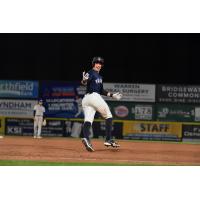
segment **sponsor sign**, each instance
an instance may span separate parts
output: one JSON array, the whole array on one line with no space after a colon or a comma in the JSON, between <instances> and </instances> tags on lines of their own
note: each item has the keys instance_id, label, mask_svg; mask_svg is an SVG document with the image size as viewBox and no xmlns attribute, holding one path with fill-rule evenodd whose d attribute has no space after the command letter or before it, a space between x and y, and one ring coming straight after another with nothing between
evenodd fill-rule
<instances>
[{"instance_id":1,"label":"sponsor sign","mask_svg":"<svg viewBox=\"0 0 200 200\"><path fill-rule=\"evenodd\" d=\"M197 119L195 120L200 120L200 118L198 118L198 113L194 106L190 105L172 105L174 104L168 105L159 105L157 104L156 108L156 112L157 120L162 121L175 121L184 122L189 121L187 122L194 121L194 117ZM197 115L194 114L196 113Z\"/></svg>"},{"instance_id":2,"label":"sponsor sign","mask_svg":"<svg viewBox=\"0 0 200 200\"><path fill-rule=\"evenodd\" d=\"M83 112L81 104L83 96L85 93L85 87L81 86L77 83L66 82L62 81L43 81L41 85L41 90L42 98L45 100L46 104L46 113L48 117L70 118L82 118L83 116Z\"/></svg>"},{"instance_id":3,"label":"sponsor sign","mask_svg":"<svg viewBox=\"0 0 200 200\"><path fill-rule=\"evenodd\" d=\"M183 135L183 139L200 139L200 125L191 125L183 124L182 129Z\"/></svg>"},{"instance_id":4,"label":"sponsor sign","mask_svg":"<svg viewBox=\"0 0 200 200\"><path fill-rule=\"evenodd\" d=\"M6 123L5 128L5 134L8 135L15 135L20 136L25 135L30 136L28 135L33 135L33 119L13 118L6 118L5 125Z\"/></svg>"},{"instance_id":5,"label":"sponsor sign","mask_svg":"<svg viewBox=\"0 0 200 200\"><path fill-rule=\"evenodd\" d=\"M4 134L5 130L5 118L1 117L0 118L0 135Z\"/></svg>"},{"instance_id":6,"label":"sponsor sign","mask_svg":"<svg viewBox=\"0 0 200 200\"><path fill-rule=\"evenodd\" d=\"M156 94L156 98L158 102L173 103L200 103L200 86L192 86L174 85L157 85Z\"/></svg>"},{"instance_id":7,"label":"sponsor sign","mask_svg":"<svg viewBox=\"0 0 200 200\"><path fill-rule=\"evenodd\" d=\"M28 136L32 136L34 131L34 124L33 119L17 118L6 118L6 132L5 130L6 135L11 135ZM47 125L42 127L42 131L41 135L44 136L64 136L65 128L65 121L63 120L47 120Z\"/></svg>"},{"instance_id":8,"label":"sponsor sign","mask_svg":"<svg viewBox=\"0 0 200 200\"><path fill-rule=\"evenodd\" d=\"M118 92L122 93L123 95L122 99L119 101L123 101L142 102L155 102L155 85L153 84L137 84L119 83L104 83L104 89L108 91L113 93ZM115 101L114 99L109 97L105 97L105 100Z\"/></svg>"},{"instance_id":9,"label":"sponsor sign","mask_svg":"<svg viewBox=\"0 0 200 200\"><path fill-rule=\"evenodd\" d=\"M182 136L182 130L181 123L176 123L162 122L164 123L158 122L138 121L125 121L124 123L123 132L124 138L129 139L150 139L165 140L169 140L180 141Z\"/></svg>"},{"instance_id":10,"label":"sponsor sign","mask_svg":"<svg viewBox=\"0 0 200 200\"><path fill-rule=\"evenodd\" d=\"M1 99L0 102L0 116L7 116L24 117L32 117L33 115L33 111L34 105L38 102L35 100L13 100Z\"/></svg>"},{"instance_id":11,"label":"sponsor sign","mask_svg":"<svg viewBox=\"0 0 200 200\"><path fill-rule=\"evenodd\" d=\"M9 98L38 98L38 82L36 81L28 81L8 80L0 80L0 97Z\"/></svg>"},{"instance_id":12,"label":"sponsor sign","mask_svg":"<svg viewBox=\"0 0 200 200\"><path fill-rule=\"evenodd\" d=\"M111 110L114 119L134 120L153 120L154 118L154 106L149 104L140 104L129 102L108 102L108 104Z\"/></svg>"},{"instance_id":13,"label":"sponsor sign","mask_svg":"<svg viewBox=\"0 0 200 200\"><path fill-rule=\"evenodd\" d=\"M195 107L195 121L200 121L200 107Z\"/></svg>"},{"instance_id":14,"label":"sponsor sign","mask_svg":"<svg viewBox=\"0 0 200 200\"><path fill-rule=\"evenodd\" d=\"M153 110L152 106L150 105L135 105L135 119L138 120L152 120Z\"/></svg>"}]
</instances>

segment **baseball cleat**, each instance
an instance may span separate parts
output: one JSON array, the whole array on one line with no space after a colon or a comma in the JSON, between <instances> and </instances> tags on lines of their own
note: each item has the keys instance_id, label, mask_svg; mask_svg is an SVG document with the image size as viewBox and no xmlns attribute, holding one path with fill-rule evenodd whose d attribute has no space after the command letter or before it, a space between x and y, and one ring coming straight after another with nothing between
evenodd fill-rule
<instances>
[{"instance_id":1,"label":"baseball cleat","mask_svg":"<svg viewBox=\"0 0 200 200\"><path fill-rule=\"evenodd\" d=\"M84 145L87 151L94 152L94 150L92 146L89 141L85 138L84 139L83 137L82 142Z\"/></svg>"},{"instance_id":2,"label":"baseball cleat","mask_svg":"<svg viewBox=\"0 0 200 200\"><path fill-rule=\"evenodd\" d=\"M38 137L34 135L33 138L36 139Z\"/></svg>"},{"instance_id":3,"label":"baseball cleat","mask_svg":"<svg viewBox=\"0 0 200 200\"><path fill-rule=\"evenodd\" d=\"M41 136L37 136L38 140L39 139L43 138Z\"/></svg>"},{"instance_id":4,"label":"baseball cleat","mask_svg":"<svg viewBox=\"0 0 200 200\"><path fill-rule=\"evenodd\" d=\"M120 147L120 145L116 142L113 140L107 140L109 141L105 141L104 144L106 147L110 147L109 146L117 148L118 147Z\"/></svg>"}]
</instances>

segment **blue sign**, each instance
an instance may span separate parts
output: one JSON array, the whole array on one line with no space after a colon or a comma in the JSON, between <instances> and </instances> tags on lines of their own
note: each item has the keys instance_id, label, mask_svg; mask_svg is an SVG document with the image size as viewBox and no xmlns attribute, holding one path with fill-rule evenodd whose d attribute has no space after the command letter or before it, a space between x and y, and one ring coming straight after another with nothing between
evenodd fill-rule
<instances>
[{"instance_id":1,"label":"blue sign","mask_svg":"<svg viewBox=\"0 0 200 200\"><path fill-rule=\"evenodd\" d=\"M43 81L41 84L41 96L42 98L45 102L46 114L48 117L63 118L82 118L83 116L82 106L81 104L83 96L85 93L85 87L79 85L81 84L77 82L56 81Z\"/></svg>"},{"instance_id":2,"label":"blue sign","mask_svg":"<svg viewBox=\"0 0 200 200\"><path fill-rule=\"evenodd\" d=\"M23 80L25 81L11 80L0 80L0 97L9 98L38 98L38 89L39 85L37 81L29 81Z\"/></svg>"}]
</instances>

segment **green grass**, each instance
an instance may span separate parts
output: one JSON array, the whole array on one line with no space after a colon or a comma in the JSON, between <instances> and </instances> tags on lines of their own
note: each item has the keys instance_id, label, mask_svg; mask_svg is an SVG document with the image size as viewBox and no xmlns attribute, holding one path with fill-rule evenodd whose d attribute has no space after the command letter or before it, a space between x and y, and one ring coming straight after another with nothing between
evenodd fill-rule
<instances>
[{"instance_id":1,"label":"green grass","mask_svg":"<svg viewBox=\"0 0 200 200\"><path fill-rule=\"evenodd\" d=\"M189 165L185 163L185 164L167 163L162 164L162 163L157 164L153 163L136 163L138 162L132 163L127 163L122 164L114 163L91 163L73 162L56 162L40 161L36 161L18 160L0 160L0 166L187 166Z\"/></svg>"},{"instance_id":2,"label":"green grass","mask_svg":"<svg viewBox=\"0 0 200 200\"><path fill-rule=\"evenodd\" d=\"M16 160L0 160L0 166L132 166L132 164L126 164L108 163L91 163L73 162L57 162L39 161L34 161Z\"/></svg>"}]
</instances>

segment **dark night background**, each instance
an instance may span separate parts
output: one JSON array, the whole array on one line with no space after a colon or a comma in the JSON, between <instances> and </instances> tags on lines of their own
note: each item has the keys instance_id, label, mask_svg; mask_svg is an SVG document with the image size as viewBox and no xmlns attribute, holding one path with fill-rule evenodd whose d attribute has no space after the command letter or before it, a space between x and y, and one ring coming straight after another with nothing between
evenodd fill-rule
<instances>
[{"instance_id":1,"label":"dark night background","mask_svg":"<svg viewBox=\"0 0 200 200\"><path fill-rule=\"evenodd\" d=\"M101 73L104 77L104 81L109 82L122 82L145 83L170 83L193 84L200 84L200 77L198 71L200 64L200 34L108 34L51 34L0 34L0 43L1 57L0 64L1 68L0 75L0 79L23 79L46 80L60 80L75 81L81 79L82 71L90 69L91 59L95 56L102 56L105 60L105 66Z\"/></svg>"}]
</instances>

